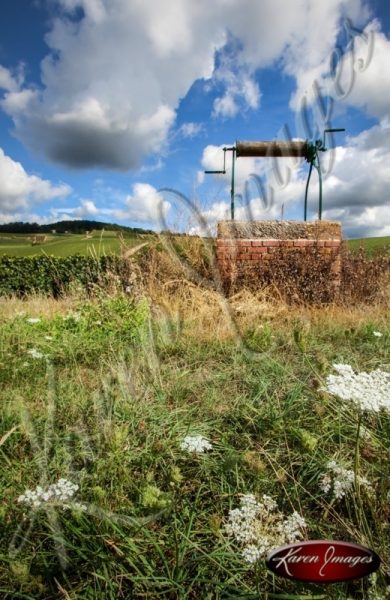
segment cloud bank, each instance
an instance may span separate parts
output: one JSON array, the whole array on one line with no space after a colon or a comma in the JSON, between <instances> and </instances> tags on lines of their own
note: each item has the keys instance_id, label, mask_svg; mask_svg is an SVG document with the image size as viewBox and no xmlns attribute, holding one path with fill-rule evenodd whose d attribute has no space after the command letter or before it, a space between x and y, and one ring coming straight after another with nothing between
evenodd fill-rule
<instances>
[{"instance_id":1,"label":"cloud bank","mask_svg":"<svg viewBox=\"0 0 390 600\"><path fill-rule=\"evenodd\" d=\"M20 163L15 161L4 153L0 147L0 209L6 216L6 213L12 214L16 210L29 209L32 205L57 199L66 197L72 192L71 187L65 184L60 184L56 185L47 180L43 179L36 175L29 175Z\"/></svg>"},{"instance_id":2,"label":"cloud bank","mask_svg":"<svg viewBox=\"0 0 390 600\"><path fill-rule=\"evenodd\" d=\"M35 152L44 153L50 160L74 168L102 167L123 170L138 168L147 155L164 152L170 129L174 126L177 108L195 81L202 79L210 82L219 90L212 109L216 118L234 117L239 110L256 109L260 105L261 91L255 77L260 68L279 65L283 72L295 78L299 90L304 89L308 77L324 76L324 65L337 40L345 15L358 23L367 16L363 0L329 0L323 3L306 0L197 0L166 0L158 4L153 0L51 0L58 10L45 39L50 51L41 64L41 86L33 88L25 85L20 73L17 77L2 67L0 71L0 86L5 89L1 107L14 119L16 135Z\"/></svg>"}]
</instances>

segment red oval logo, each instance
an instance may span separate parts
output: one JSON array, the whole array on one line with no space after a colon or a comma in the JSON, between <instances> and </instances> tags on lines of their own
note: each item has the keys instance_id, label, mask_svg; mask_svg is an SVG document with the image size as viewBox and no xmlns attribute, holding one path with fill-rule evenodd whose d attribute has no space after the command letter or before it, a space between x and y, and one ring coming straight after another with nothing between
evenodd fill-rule
<instances>
[{"instance_id":1,"label":"red oval logo","mask_svg":"<svg viewBox=\"0 0 390 600\"><path fill-rule=\"evenodd\" d=\"M283 546L273 551L268 555L266 562L267 567L277 575L295 580L316 583L329 583L345 581L366 576L377 570L380 564L380 558L376 553L365 547L352 543L327 540L315 540Z\"/></svg>"}]
</instances>

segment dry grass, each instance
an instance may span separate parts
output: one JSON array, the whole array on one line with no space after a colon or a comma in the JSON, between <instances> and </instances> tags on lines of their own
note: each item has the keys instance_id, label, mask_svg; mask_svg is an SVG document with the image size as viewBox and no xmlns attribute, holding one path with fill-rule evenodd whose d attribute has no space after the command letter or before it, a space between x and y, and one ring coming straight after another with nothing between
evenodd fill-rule
<instances>
[{"instance_id":1,"label":"dry grass","mask_svg":"<svg viewBox=\"0 0 390 600\"><path fill-rule=\"evenodd\" d=\"M291 303L291 297L297 292L293 285L293 277L289 278L283 291L271 281L260 289L254 285L243 286L227 296L220 281L213 279L212 248L209 243L197 238L183 238L174 240L182 248L179 253L169 252L157 244L144 255L141 267L143 275L143 287L155 309L156 314L160 313L176 322L185 322L188 333L203 339L216 338L232 338L237 328L242 330L267 320L285 322L287 327L296 319L308 320L313 323L325 322L346 327L356 327L367 320L367 308L369 304L369 315L373 320L385 323L389 308L388 279L388 263L382 260L374 265L363 256L353 257L344 250L343 288L344 298L340 297L337 302L320 304L300 302ZM301 270L301 277L311 276L306 282L312 292L318 285L318 271L313 266L313 258L309 253ZM287 256L282 255L276 274L281 279ZM323 280L331 267L325 263ZM358 274L358 286L353 269L354 265ZM367 287L371 290L371 294L364 294Z\"/></svg>"},{"instance_id":2,"label":"dry grass","mask_svg":"<svg viewBox=\"0 0 390 600\"><path fill-rule=\"evenodd\" d=\"M261 327L264 322L275 321L289 329L292 322L300 321L313 324L323 323L352 328L367 321L367 308L369 304L369 318L385 325L389 307L388 283L384 284L388 267L382 259L375 264L362 256L352 256L344 251L343 286L345 300L317 306L302 302L291 303L291 297L295 292L292 286L292 277L288 278L283 291L271 280L259 290L253 284L240 288L227 297L217 275L215 279L215 267L212 241L194 237L164 237L141 250L136 260L131 259L135 295L149 298L154 316L173 323L188 335L193 335L200 339L229 339L248 328ZM62 298L55 299L33 294L24 300L15 298L0 298L0 311L7 318L23 311L30 317L44 316L48 318L74 310L84 294L79 291ZM312 289L316 287L316 271L309 266L312 258L308 253L306 263L302 266L301 275L312 273L308 281ZM282 255L275 268L275 276L281 276L287 259ZM371 296L365 295L366 288L371 289ZM374 299L372 291L377 291ZM324 266L326 273L329 265Z\"/></svg>"},{"instance_id":3,"label":"dry grass","mask_svg":"<svg viewBox=\"0 0 390 600\"><path fill-rule=\"evenodd\" d=\"M28 317L38 317L43 316L46 318L51 318L57 315L63 315L74 308L76 303L79 301L79 296L71 295L57 299L37 294L31 294L25 299L17 298L16 296L4 297L0 297L0 314L7 318L12 318L17 314L24 314Z\"/></svg>"}]
</instances>

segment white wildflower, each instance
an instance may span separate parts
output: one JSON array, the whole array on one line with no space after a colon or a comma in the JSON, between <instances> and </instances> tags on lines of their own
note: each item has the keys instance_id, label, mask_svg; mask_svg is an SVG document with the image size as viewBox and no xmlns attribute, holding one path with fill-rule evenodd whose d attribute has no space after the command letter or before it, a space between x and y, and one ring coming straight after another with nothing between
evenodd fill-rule
<instances>
[{"instance_id":1,"label":"white wildflower","mask_svg":"<svg viewBox=\"0 0 390 600\"><path fill-rule=\"evenodd\" d=\"M264 494L262 497L262 500L264 505L268 511L273 511L277 509L277 504L275 500L269 496L268 496Z\"/></svg>"},{"instance_id":2,"label":"white wildflower","mask_svg":"<svg viewBox=\"0 0 390 600\"><path fill-rule=\"evenodd\" d=\"M35 324L40 322L42 320L39 318L28 318L26 321L31 324Z\"/></svg>"},{"instance_id":3,"label":"white wildflower","mask_svg":"<svg viewBox=\"0 0 390 600\"><path fill-rule=\"evenodd\" d=\"M81 318L81 314L78 312L72 312L70 313L64 317L64 320L68 320L72 319L77 322L80 321Z\"/></svg>"},{"instance_id":4,"label":"white wildflower","mask_svg":"<svg viewBox=\"0 0 390 600\"><path fill-rule=\"evenodd\" d=\"M45 338L48 342L49 341L53 340L53 337L48 335L46 335Z\"/></svg>"},{"instance_id":5,"label":"white wildflower","mask_svg":"<svg viewBox=\"0 0 390 600\"><path fill-rule=\"evenodd\" d=\"M377 331L373 331L373 335L376 337L382 337L383 335L382 333Z\"/></svg>"},{"instance_id":6,"label":"white wildflower","mask_svg":"<svg viewBox=\"0 0 390 600\"><path fill-rule=\"evenodd\" d=\"M27 353L31 355L32 358L36 359L40 359L45 357L45 355L34 348L27 350Z\"/></svg>"},{"instance_id":7,"label":"white wildflower","mask_svg":"<svg viewBox=\"0 0 390 600\"><path fill-rule=\"evenodd\" d=\"M372 435L368 428L361 424L360 429L360 437L364 440L369 441L372 439Z\"/></svg>"},{"instance_id":8,"label":"white wildflower","mask_svg":"<svg viewBox=\"0 0 390 600\"><path fill-rule=\"evenodd\" d=\"M26 490L24 494L20 495L17 499L18 503L22 503L30 506L34 508L38 508L47 504L58 506L63 509L68 508L75 508L81 510L86 510L86 506L82 504L72 501L72 499L79 488L79 486L66 479L60 478L57 483L52 484L45 488L39 485L33 490Z\"/></svg>"},{"instance_id":9,"label":"white wildflower","mask_svg":"<svg viewBox=\"0 0 390 600\"><path fill-rule=\"evenodd\" d=\"M242 552L242 556L246 562L253 564L254 563L262 557L263 555L262 549L255 545L247 545Z\"/></svg>"},{"instance_id":10,"label":"white wildflower","mask_svg":"<svg viewBox=\"0 0 390 600\"><path fill-rule=\"evenodd\" d=\"M241 507L231 510L225 528L228 535L233 537L237 543L243 546L242 555L245 561L252 564L265 555L274 548L287 543L292 543L303 538L302 532L306 526L305 520L296 512L286 518L278 509L275 500L264 494L261 501L257 501L254 495L250 494L241 497Z\"/></svg>"},{"instance_id":11,"label":"white wildflower","mask_svg":"<svg viewBox=\"0 0 390 600\"><path fill-rule=\"evenodd\" d=\"M100 326L101 324L102 326L102 322L99 320L98 319L95 323L95 324Z\"/></svg>"},{"instance_id":12,"label":"white wildflower","mask_svg":"<svg viewBox=\"0 0 390 600\"><path fill-rule=\"evenodd\" d=\"M326 391L344 400L348 400L354 403L360 410L378 412L382 409L385 410L390 410L390 374L378 369L369 373L363 372L355 374L351 366L343 364L334 364L333 367L340 374L336 375L328 375L326 379Z\"/></svg>"},{"instance_id":13,"label":"white wildflower","mask_svg":"<svg viewBox=\"0 0 390 600\"><path fill-rule=\"evenodd\" d=\"M281 535L282 533L288 543L294 543L302 538L301 530L307 526L305 521L298 512L294 511L293 514L286 518L279 526Z\"/></svg>"},{"instance_id":14,"label":"white wildflower","mask_svg":"<svg viewBox=\"0 0 390 600\"><path fill-rule=\"evenodd\" d=\"M180 444L180 448L183 450L187 450L190 452L202 453L207 450L212 450L213 447L209 440L200 435L194 436L186 436Z\"/></svg>"},{"instance_id":15,"label":"white wildflower","mask_svg":"<svg viewBox=\"0 0 390 600\"><path fill-rule=\"evenodd\" d=\"M320 483L320 488L323 492L328 493L332 490L334 499L337 500L341 499L353 489L355 479L355 475L352 470L348 470L338 464L334 461L329 461L327 465L327 473L324 474ZM370 482L366 478L358 476L357 481L361 486L365 487L368 491L372 490Z\"/></svg>"}]
</instances>

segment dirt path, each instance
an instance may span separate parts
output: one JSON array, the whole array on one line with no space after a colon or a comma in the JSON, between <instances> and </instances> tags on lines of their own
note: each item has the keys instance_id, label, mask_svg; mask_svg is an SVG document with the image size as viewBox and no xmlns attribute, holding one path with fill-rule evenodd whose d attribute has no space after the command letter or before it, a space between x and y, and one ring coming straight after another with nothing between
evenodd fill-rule
<instances>
[{"instance_id":1,"label":"dirt path","mask_svg":"<svg viewBox=\"0 0 390 600\"><path fill-rule=\"evenodd\" d=\"M133 255L139 250L143 247L149 244L151 242L145 242L131 248L123 254L124 258L127 258Z\"/></svg>"}]
</instances>

